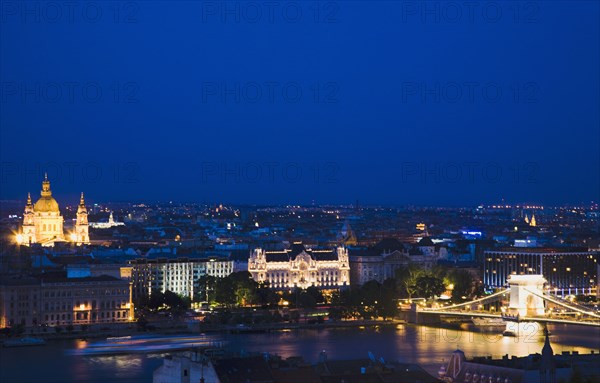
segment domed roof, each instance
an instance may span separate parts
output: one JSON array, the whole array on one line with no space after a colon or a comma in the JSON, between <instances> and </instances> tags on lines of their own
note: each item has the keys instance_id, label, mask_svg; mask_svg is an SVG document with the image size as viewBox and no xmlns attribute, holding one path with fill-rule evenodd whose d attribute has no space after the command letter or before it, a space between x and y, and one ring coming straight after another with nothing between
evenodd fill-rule
<instances>
[{"instance_id":1,"label":"domed roof","mask_svg":"<svg viewBox=\"0 0 600 383\"><path fill-rule=\"evenodd\" d=\"M34 212L54 212L59 213L59 206L56 200L52 197L52 193L50 187L50 183L48 179L46 173L44 180L42 184L41 198L35 203L34 208Z\"/></svg>"},{"instance_id":2,"label":"domed roof","mask_svg":"<svg viewBox=\"0 0 600 383\"><path fill-rule=\"evenodd\" d=\"M35 204L34 207L34 211L37 212L59 212L59 206L57 202L53 197L49 196L43 196L45 197L41 197Z\"/></svg>"}]
</instances>

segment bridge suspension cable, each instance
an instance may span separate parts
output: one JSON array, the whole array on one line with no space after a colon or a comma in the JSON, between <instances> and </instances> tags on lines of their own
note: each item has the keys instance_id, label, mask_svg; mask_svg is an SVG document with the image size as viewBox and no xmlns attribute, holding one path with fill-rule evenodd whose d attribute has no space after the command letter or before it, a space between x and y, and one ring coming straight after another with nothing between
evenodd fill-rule
<instances>
[{"instance_id":1,"label":"bridge suspension cable","mask_svg":"<svg viewBox=\"0 0 600 383\"><path fill-rule=\"evenodd\" d=\"M562 302L566 305L569 305L579 309L580 310L587 311L589 308L580 304L572 302L560 297L544 291L544 295L546 295L551 298L557 300L558 302Z\"/></svg>"},{"instance_id":2,"label":"bridge suspension cable","mask_svg":"<svg viewBox=\"0 0 600 383\"><path fill-rule=\"evenodd\" d=\"M597 314L592 312L583 310L558 300L548 294L543 293L541 294L537 293L537 292L526 289L528 292L543 299L558 305L562 307L564 307L579 313L591 316L596 318L600 318L600 315Z\"/></svg>"},{"instance_id":3,"label":"bridge suspension cable","mask_svg":"<svg viewBox=\"0 0 600 383\"><path fill-rule=\"evenodd\" d=\"M500 291L491 295L484 297L471 301L453 305L445 307L443 307L443 310L452 309L461 307L465 307L473 304L489 300L490 299L505 294L510 291L510 289L507 289ZM429 311L427 310L435 311L439 311L439 308L425 308L421 310L424 311Z\"/></svg>"}]
</instances>

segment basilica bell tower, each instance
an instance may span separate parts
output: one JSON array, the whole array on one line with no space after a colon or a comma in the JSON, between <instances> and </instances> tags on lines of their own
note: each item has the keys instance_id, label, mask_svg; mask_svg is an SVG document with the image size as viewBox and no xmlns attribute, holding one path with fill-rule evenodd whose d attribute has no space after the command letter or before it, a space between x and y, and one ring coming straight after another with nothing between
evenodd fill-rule
<instances>
[{"instance_id":1,"label":"basilica bell tower","mask_svg":"<svg viewBox=\"0 0 600 383\"><path fill-rule=\"evenodd\" d=\"M76 216L76 222L74 236L75 241L78 245L83 244L89 244L89 234L88 215L87 210L85 205L84 196L83 192L82 192Z\"/></svg>"}]
</instances>

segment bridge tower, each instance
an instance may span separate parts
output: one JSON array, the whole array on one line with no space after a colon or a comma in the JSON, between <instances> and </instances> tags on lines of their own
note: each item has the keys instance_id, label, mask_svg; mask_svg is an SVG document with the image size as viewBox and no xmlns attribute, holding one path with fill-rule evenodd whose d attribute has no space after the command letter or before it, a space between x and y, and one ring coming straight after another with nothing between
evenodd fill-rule
<instances>
[{"instance_id":1,"label":"bridge tower","mask_svg":"<svg viewBox=\"0 0 600 383\"><path fill-rule=\"evenodd\" d=\"M542 275L509 275L508 281L510 288L510 302L507 314L522 317L544 316L545 312L544 301L541 297L543 294L543 286L546 281Z\"/></svg>"}]
</instances>

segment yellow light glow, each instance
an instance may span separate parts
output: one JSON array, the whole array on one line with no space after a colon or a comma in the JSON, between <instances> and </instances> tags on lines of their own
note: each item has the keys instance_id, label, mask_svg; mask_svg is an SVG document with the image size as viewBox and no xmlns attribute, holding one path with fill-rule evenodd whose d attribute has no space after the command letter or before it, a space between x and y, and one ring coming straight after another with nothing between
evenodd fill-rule
<instances>
[{"instance_id":1,"label":"yellow light glow","mask_svg":"<svg viewBox=\"0 0 600 383\"><path fill-rule=\"evenodd\" d=\"M70 235L70 239L72 242L76 242L77 240L77 235L75 233L71 233Z\"/></svg>"},{"instance_id":2,"label":"yellow light glow","mask_svg":"<svg viewBox=\"0 0 600 383\"><path fill-rule=\"evenodd\" d=\"M22 244L24 239L22 234L17 234L15 238L17 244Z\"/></svg>"},{"instance_id":3,"label":"yellow light glow","mask_svg":"<svg viewBox=\"0 0 600 383\"><path fill-rule=\"evenodd\" d=\"M85 305L84 304L80 304L79 309L81 310L85 310Z\"/></svg>"}]
</instances>

